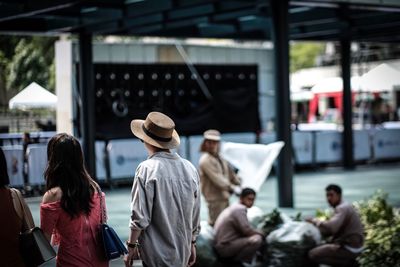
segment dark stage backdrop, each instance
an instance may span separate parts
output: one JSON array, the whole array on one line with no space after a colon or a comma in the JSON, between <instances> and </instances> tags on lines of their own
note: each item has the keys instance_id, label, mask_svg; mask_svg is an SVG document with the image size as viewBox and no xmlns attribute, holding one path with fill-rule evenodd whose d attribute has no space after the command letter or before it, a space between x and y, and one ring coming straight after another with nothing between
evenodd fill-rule
<instances>
[{"instance_id":1,"label":"dark stage backdrop","mask_svg":"<svg viewBox=\"0 0 400 267\"><path fill-rule=\"evenodd\" d=\"M190 71L186 65L180 64L94 64L95 94L96 135L98 139L111 139L132 137L130 130L130 121L137 118L144 119L150 111L160 111L170 116L175 121L177 130L180 135L198 135L210 128L214 128L224 132L257 132L260 128L258 105L257 65L198 65L194 66L211 94L211 98L207 98L197 81L198 77Z\"/></svg>"}]
</instances>

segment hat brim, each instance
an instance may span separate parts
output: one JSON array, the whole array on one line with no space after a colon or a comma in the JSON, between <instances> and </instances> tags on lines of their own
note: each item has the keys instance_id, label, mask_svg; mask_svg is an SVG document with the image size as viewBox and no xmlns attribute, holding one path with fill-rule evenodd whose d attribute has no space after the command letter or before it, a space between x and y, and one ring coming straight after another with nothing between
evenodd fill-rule
<instances>
[{"instance_id":1,"label":"hat brim","mask_svg":"<svg viewBox=\"0 0 400 267\"><path fill-rule=\"evenodd\" d=\"M218 136L208 135L204 135L204 139L207 140L215 141L219 141L222 139Z\"/></svg>"},{"instance_id":2,"label":"hat brim","mask_svg":"<svg viewBox=\"0 0 400 267\"><path fill-rule=\"evenodd\" d=\"M180 143L180 138L176 130L174 129L173 131L171 140L167 142L164 142L156 140L148 136L143 130L142 126L144 122L144 120L132 120L130 125L132 133L137 137L142 140L156 147L164 149L173 149L178 147Z\"/></svg>"}]
</instances>

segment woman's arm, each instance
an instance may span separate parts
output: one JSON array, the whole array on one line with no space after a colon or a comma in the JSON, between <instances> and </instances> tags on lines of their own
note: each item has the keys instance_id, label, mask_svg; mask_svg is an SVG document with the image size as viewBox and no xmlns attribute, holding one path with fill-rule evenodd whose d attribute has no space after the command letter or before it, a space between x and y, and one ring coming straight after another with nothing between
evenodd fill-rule
<instances>
[{"instance_id":1,"label":"woman's arm","mask_svg":"<svg viewBox=\"0 0 400 267\"><path fill-rule=\"evenodd\" d=\"M41 207L41 227L47 239L51 242L51 237L53 230L55 226L55 223L58 217L58 212L53 210L47 209ZM61 200L62 195L62 191L58 186L47 191L44 195L41 204L43 205L56 202Z\"/></svg>"}]
</instances>

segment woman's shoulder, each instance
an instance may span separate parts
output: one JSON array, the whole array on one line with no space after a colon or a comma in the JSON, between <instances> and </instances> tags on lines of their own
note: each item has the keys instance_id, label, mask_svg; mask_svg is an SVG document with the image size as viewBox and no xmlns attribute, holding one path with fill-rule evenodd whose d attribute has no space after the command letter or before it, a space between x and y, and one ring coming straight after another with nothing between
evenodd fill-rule
<instances>
[{"instance_id":1,"label":"woman's shoulder","mask_svg":"<svg viewBox=\"0 0 400 267\"><path fill-rule=\"evenodd\" d=\"M62 196L62 191L60 187L56 187L49 189L44 195L42 200L42 204L52 203L53 202L57 202L61 200Z\"/></svg>"}]
</instances>

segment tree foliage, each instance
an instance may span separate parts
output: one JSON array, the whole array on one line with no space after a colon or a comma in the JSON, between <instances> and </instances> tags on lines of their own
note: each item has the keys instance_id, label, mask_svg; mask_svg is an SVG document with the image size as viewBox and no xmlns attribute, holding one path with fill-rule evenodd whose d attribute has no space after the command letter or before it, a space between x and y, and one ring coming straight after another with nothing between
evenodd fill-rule
<instances>
[{"instance_id":1,"label":"tree foliage","mask_svg":"<svg viewBox=\"0 0 400 267\"><path fill-rule=\"evenodd\" d=\"M290 47L291 73L301 69L306 68L314 67L316 65L316 61L317 57L323 53L325 45L321 43L301 42L291 43Z\"/></svg>"},{"instance_id":2,"label":"tree foliage","mask_svg":"<svg viewBox=\"0 0 400 267\"><path fill-rule=\"evenodd\" d=\"M50 91L54 91L55 85L55 79L54 74L55 70L54 59L54 43L57 38L51 37L37 37L0 36L0 68L1 72L0 77L0 105L6 105L9 98L16 94L32 82L36 82Z\"/></svg>"},{"instance_id":3,"label":"tree foliage","mask_svg":"<svg viewBox=\"0 0 400 267\"><path fill-rule=\"evenodd\" d=\"M370 199L357 204L365 230L366 235L365 239L364 250L358 260L361 267L373 267L377 266L388 267L400 267L400 216L396 210L392 206L387 203L387 199L388 195L379 191Z\"/></svg>"}]
</instances>

